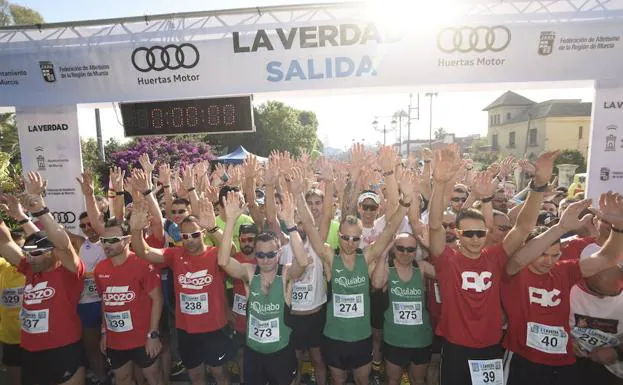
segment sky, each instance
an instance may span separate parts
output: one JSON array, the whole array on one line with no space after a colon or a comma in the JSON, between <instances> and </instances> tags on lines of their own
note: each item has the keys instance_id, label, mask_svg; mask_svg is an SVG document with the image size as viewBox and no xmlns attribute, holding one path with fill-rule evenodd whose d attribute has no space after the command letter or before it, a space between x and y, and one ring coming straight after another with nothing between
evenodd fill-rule
<instances>
[{"instance_id":1,"label":"sky","mask_svg":"<svg viewBox=\"0 0 623 385\"><path fill-rule=\"evenodd\" d=\"M254 94L254 104L270 100L278 100L297 108L315 112L319 122L318 137L328 146L343 149L351 145L354 140L369 143L383 142L383 134L372 129L372 121L378 119L380 128L384 123L389 129L391 119L382 117L392 115L395 111L408 109L410 92L414 94L414 109L417 100L418 88L375 91L357 91L337 94L328 92L308 94L302 93ZM496 86L471 86L462 92L440 90L432 102L432 130L441 127L459 137L474 134L486 135L488 118L482 109L507 90L513 90L537 102L553 99L579 99L592 102L594 91L585 84L548 84L507 84ZM129 0L88 1L88 7L85 0L14 0L11 2L35 9L41 13L46 22L57 22L137 16L153 14L292 4L304 4L306 1L288 0ZM412 120L411 138L423 139L428 138L431 123L430 100L420 93L419 120ZM123 129L120 123L120 113L111 106L101 109L103 135L105 140L110 137L123 138ZM95 136L94 108L81 105L78 117L81 135L87 137ZM398 134L390 131L387 135L387 143L394 143ZM405 122L403 130L403 140L407 137Z\"/></svg>"}]
</instances>

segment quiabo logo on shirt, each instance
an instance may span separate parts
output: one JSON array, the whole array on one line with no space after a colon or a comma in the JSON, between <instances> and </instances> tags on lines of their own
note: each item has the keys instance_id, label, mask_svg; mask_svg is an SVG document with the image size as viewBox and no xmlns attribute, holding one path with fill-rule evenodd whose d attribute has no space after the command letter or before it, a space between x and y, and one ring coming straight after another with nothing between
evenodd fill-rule
<instances>
[{"instance_id":1,"label":"quiabo logo on shirt","mask_svg":"<svg viewBox=\"0 0 623 385\"><path fill-rule=\"evenodd\" d=\"M281 305L272 303L266 304L262 304L258 302L254 301L251 304L251 309L252 307L253 311L259 314L265 314L277 312L280 310L280 306Z\"/></svg>"},{"instance_id":2,"label":"quiabo logo on shirt","mask_svg":"<svg viewBox=\"0 0 623 385\"><path fill-rule=\"evenodd\" d=\"M133 301L136 297L135 292L129 290L129 286L108 286L103 294L102 298L105 305L112 306L120 306L124 305L129 302Z\"/></svg>"},{"instance_id":3,"label":"quiabo logo on shirt","mask_svg":"<svg viewBox=\"0 0 623 385\"><path fill-rule=\"evenodd\" d=\"M422 295L422 293L420 289L414 288L408 288L394 287L392 288L391 289L391 293L397 296L402 297L418 296Z\"/></svg>"},{"instance_id":4,"label":"quiabo logo on shirt","mask_svg":"<svg viewBox=\"0 0 623 385\"><path fill-rule=\"evenodd\" d=\"M182 288L198 290L202 289L202 288L211 284L213 279L213 275L209 274L207 269L191 273L192 272L188 272L184 275L179 274L178 278L178 282L181 284Z\"/></svg>"},{"instance_id":5,"label":"quiabo logo on shirt","mask_svg":"<svg viewBox=\"0 0 623 385\"><path fill-rule=\"evenodd\" d=\"M31 284L27 284L24 288L23 299L25 304L29 305L42 303L45 300L49 299L53 297L55 293L55 289L51 287L48 287L48 281L44 281L39 283L34 286Z\"/></svg>"},{"instance_id":6,"label":"quiabo logo on shirt","mask_svg":"<svg viewBox=\"0 0 623 385\"><path fill-rule=\"evenodd\" d=\"M358 277L349 278L351 279L344 277L339 277L335 279L335 283L343 287L349 288L350 287L355 287L363 285L366 281L365 277L361 276L356 276Z\"/></svg>"}]
</instances>

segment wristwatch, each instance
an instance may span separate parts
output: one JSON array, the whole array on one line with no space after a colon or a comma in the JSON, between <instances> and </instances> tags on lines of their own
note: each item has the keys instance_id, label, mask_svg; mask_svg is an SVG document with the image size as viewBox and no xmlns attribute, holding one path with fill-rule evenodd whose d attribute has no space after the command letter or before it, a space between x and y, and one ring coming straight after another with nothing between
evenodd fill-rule
<instances>
[{"instance_id":1,"label":"wristwatch","mask_svg":"<svg viewBox=\"0 0 623 385\"><path fill-rule=\"evenodd\" d=\"M156 339L160 337L160 335L159 331L152 331L147 334L147 338L152 339Z\"/></svg>"}]
</instances>

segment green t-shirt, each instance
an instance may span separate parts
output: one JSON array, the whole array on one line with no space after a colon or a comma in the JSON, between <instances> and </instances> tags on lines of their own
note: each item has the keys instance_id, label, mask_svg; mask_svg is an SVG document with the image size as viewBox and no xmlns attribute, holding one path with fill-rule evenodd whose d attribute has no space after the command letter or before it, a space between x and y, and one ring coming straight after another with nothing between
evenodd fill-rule
<instances>
[{"instance_id":1,"label":"green t-shirt","mask_svg":"<svg viewBox=\"0 0 623 385\"><path fill-rule=\"evenodd\" d=\"M326 243L330 245L332 249L336 250L339 246L339 222L335 221L336 220L331 220L329 230L327 236Z\"/></svg>"},{"instance_id":2,"label":"green t-shirt","mask_svg":"<svg viewBox=\"0 0 623 385\"><path fill-rule=\"evenodd\" d=\"M239 236L240 225L245 224L253 224L254 222L252 218L248 215L242 214L237 220L235 225L233 239L237 251L240 251ZM225 229L225 221L219 216L216 217L216 226L223 230ZM215 243L212 237L208 233L205 239L206 243L210 246L215 246Z\"/></svg>"}]
</instances>

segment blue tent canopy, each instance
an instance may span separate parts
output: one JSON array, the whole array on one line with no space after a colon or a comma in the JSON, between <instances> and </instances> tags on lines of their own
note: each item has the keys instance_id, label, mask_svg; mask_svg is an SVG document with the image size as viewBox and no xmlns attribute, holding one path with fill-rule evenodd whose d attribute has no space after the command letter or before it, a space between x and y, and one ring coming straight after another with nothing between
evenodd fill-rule
<instances>
[{"instance_id":1,"label":"blue tent canopy","mask_svg":"<svg viewBox=\"0 0 623 385\"><path fill-rule=\"evenodd\" d=\"M249 152L242 146L238 146L235 150L228 154L218 157L216 161L228 164L240 164L244 162L249 156L255 156L259 162L266 162L268 158L261 157L253 154Z\"/></svg>"}]
</instances>

